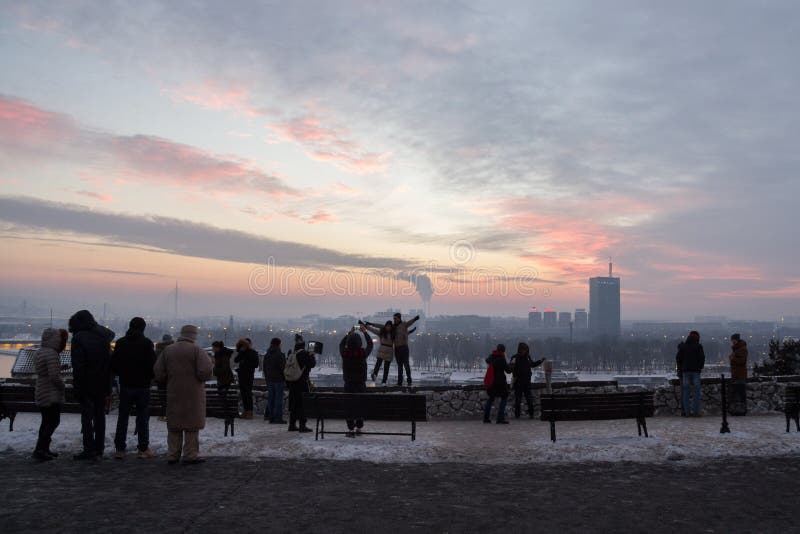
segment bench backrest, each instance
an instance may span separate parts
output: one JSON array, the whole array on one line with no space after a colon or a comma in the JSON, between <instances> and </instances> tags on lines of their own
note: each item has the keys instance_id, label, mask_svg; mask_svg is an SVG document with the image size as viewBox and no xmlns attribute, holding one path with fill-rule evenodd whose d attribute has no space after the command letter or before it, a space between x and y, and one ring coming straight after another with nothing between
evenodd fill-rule
<instances>
[{"instance_id":1,"label":"bench backrest","mask_svg":"<svg viewBox=\"0 0 800 534\"><path fill-rule=\"evenodd\" d=\"M315 418L323 415L327 419L363 418L369 420L398 421L427 421L426 399L425 395L411 394L356 393L313 393L304 393L303 407L307 417Z\"/></svg>"},{"instance_id":2,"label":"bench backrest","mask_svg":"<svg viewBox=\"0 0 800 534\"><path fill-rule=\"evenodd\" d=\"M32 412L38 411L35 402L35 386L31 385L0 385L0 406L17 411ZM74 394L74 389L71 387L65 387L65 401L62 405L62 412L71 413L80 413L80 405Z\"/></svg>"},{"instance_id":3,"label":"bench backrest","mask_svg":"<svg viewBox=\"0 0 800 534\"><path fill-rule=\"evenodd\" d=\"M211 388L207 387L205 391L206 395L206 415L210 417L223 417L226 415L236 415L238 412L238 405L240 397L238 389L232 388L228 390L225 404L216 387ZM153 388L150 391L149 413L153 416L158 415L158 416L165 415L166 397L166 391Z\"/></svg>"},{"instance_id":4,"label":"bench backrest","mask_svg":"<svg viewBox=\"0 0 800 534\"><path fill-rule=\"evenodd\" d=\"M785 390L784 396L784 400L785 404L792 404L792 405L800 403L800 386L787 386Z\"/></svg>"},{"instance_id":5,"label":"bench backrest","mask_svg":"<svg viewBox=\"0 0 800 534\"><path fill-rule=\"evenodd\" d=\"M596 420L647 417L652 417L654 413L654 392L634 392L632 393L581 394L554 394L541 396L541 420Z\"/></svg>"}]
</instances>

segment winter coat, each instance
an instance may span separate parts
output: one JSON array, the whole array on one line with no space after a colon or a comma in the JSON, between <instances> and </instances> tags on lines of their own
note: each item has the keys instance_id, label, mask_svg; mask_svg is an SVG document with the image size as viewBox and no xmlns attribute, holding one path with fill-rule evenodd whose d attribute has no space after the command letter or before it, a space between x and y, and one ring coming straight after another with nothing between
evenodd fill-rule
<instances>
[{"instance_id":1,"label":"winter coat","mask_svg":"<svg viewBox=\"0 0 800 534\"><path fill-rule=\"evenodd\" d=\"M353 348L346 347L350 333L342 339L339 345L339 351L342 358L342 364L343 378L345 383L366 383L368 370L367 359L373 348L373 343L370 336L365 336L366 340L366 349L361 347Z\"/></svg>"},{"instance_id":2,"label":"winter coat","mask_svg":"<svg viewBox=\"0 0 800 534\"><path fill-rule=\"evenodd\" d=\"M748 351L746 342L743 340L739 340L732 348L733 351L729 357L731 369L731 378L734 380L742 380L747 378L747 367Z\"/></svg>"},{"instance_id":3,"label":"winter coat","mask_svg":"<svg viewBox=\"0 0 800 534\"><path fill-rule=\"evenodd\" d=\"M143 331L131 329L125 335L116 342L112 357L112 368L115 375L119 376L120 387L131 388L150 388L153 377L153 367L156 361L156 357L153 342L144 335Z\"/></svg>"},{"instance_id":4,"label":"winter coat","mask_svg":"<svg viewBox=\"0 0 800 534\"><path fill-rule=\"evenodd\" d=\"M111 358L111 349L110 344L115 336L114 332L97 324L91 314L85 309L74 314L69 321L69 328L72 333L71 356L73 371L73 382L75 394L79 398L85 395L110 395L112 381Z\"/></svg>"},{"instance_id":5,"label":"winter coat","mask_svg":"<svg viewBox=\"0 0 800 534\"><path fill-rule=\"evenodd\" d=\"M511 373L512 371L506 360L504 353L494 350L490 356L486 358L486 362L494 367L494 383L487 388L487 393L491 396L495 396L504 397L508 395L509 389L508 383L506 379L506 373Z\"/></svg>"},{"instance_id":6,"label":"winter coat","mask_svg":"<svg viewBox=\"0 0 800 534\"><path fill-rule=\"evenodd\" d=\"M701 372L704 367L705 361L705 356L702 344L690 337L687 341L683 342L678 345L678 352L676 358L677 368L679 372Z\"/></svg>"},{"instance_id":7,"label":"winter coat","mask_svg":"<svg viewBox=\"0 0 800 534\"><path fill-rule=\"evenodd\" d=\"M301 377L295 382L286 381L287 385L298 384L308 384L311 369L316 366L316 359L314 354L310 353L305 349L301 349L296 352L296 359L298 364L303 370ZM287 359L292 352L287 353Z\"/></svg>"},{"instance_id":8,"label":"winter coat","mask_svg":"<svg viewBox=\"0 0 800 534\"><path fill-rule=\"evenodd\" d=\"M163 341L156 343L155 348L155 354L156 358L158 358L165 348L170 345L174 343L174 340L170 340L165 342Z\"/></svg>"},{"instance_id":9,"label":"winter coat","mask_svg":"<svg viewBox=\"0 0 800 534\"><path fill-rule=\"evenodd\" d=\"M234 358L234 362L239 364L236 372L240 375L240 380L243 377L248 378L252 381L255 371L259 366L259 357L258 352L251 348L246 348L238 352Z\"/></svg>"},{"instance_id":10,"label":"winter coat","mask_svg":"<svg viewBox=\"0 0 800 534\"><path fill-rule=\"evenodd\" d=\"M365 328L372 333L379 336L379 344L376 356L380 359L389 362L393 361L394 353L393 340L391 336L391 332L384 332L383 328L370 325L366 325Z\"/></svg>"},{"instance_id":11,"label":"winter coat","mask_svg":"<svg viewBox=\"0 0 800 534\"><path fill-rule=\"evenodd\" d=\"M154 369L156 380L167 383L167 426L169 431L198 431L205 427L206 399L204 383L212 377L213 364L209 355L190 338L179 337L177 342L166 347L156 362Z\"/></svg>"},{"instance_id":12,"label":"winter coat","mask_svg":"<svg viewBox=\"0 0 800 534\"><path fill-rule=\"evenodd\" d=\"M213 357L214 363L213 374L217 381L217 384L222 387L229 387L233 382L233 373L230 362L233 350L223 346Z\"/></svg>"},{"instance_id":13,"label":"winter coat","mask_svg":"<svg viewBox=\"0 0 800 534\"><path fill-rule=\"evenodd\" d=\"M510 365L514 379L514 385L515 389L521 388L525 386L530 385L532 376L532 369L542 364L544 359L533 361L530 354L522 355L516 354L511 358Z\"/></svg>"},{"instance_id":14,"label":"winter coat","mask_svg":"<svg viewBox=\"0 0 800 534\"><path fill-rule=\"evenodd\" d=\"M65 386L61 376L61 370L59 349L61 345L61 333L58 329L48 328L43 331L41 346L35 356L35 369L36 373L35 396L36 406L45 407L64 402L64 392Z\"/></svg>"},{"instance_id":15,"label":"winter coat","mask_svg":"<svg viewBox=\"0 0 800 534\"><path fill-rule=\"evenodd\" d=\"M394 346L407 346L409 342L409 327L415 323L419 318L419 316L415 316L415 317L408 321L398 323L395 325L395 329Z\"/></svg>"},{"instance_id":16,"label":"winter coat","mask_svg":"<svg viewBox=\"0 0 800 534\"><path fill-rule=\"evenodd\" d=\"M283 352L281 352L279 348L271 346L264 357L263 371L265 382L270 383L280 383L285 381L284 373L284 369L286 361L286 357Z\"/></svg>"}]
</instances>

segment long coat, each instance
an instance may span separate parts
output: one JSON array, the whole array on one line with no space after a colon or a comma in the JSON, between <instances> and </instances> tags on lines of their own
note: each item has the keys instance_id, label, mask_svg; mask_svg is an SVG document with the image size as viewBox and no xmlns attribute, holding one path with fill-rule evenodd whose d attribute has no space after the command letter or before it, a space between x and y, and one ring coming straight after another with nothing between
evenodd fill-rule
<instances>
[{"instance_id":1,"label":"long coat","mask_svg":"<svg viewBox=\"0 0 800 534\"><path fill-rule=\"evenodd\" d=\"M64 392L65 386L61 376L61 369L59 351L61 343L61 334L58 329L48 328L43 331L41 346L35 356L35 369L36 373L35 396L36 406L45 407L64 402Z\"/></svg>"},{"instance_id":2,"label":"long coat","mask_svg":"<svg viewBox=\"0 0 800 534\"><path fill-rule=\"evenodd\" d=\"M735 380L747 379L747 369L748 351L746 341L740 340L732 348L733 351L729 357L731 369L731 378Z\"/></svg>"},{"instance_id":3,"label":"long coat","mask_svg":"<svg viewBox=\"0 0 800 534\"><path fill-rule=\"evenodd\" d=\"M157 360L154 369L156 380L167 384L167 426L169 431L199 431L205 427L206 402L205 397L205 382L211 378L213 373L213 363L207 353L193 341L187 338L179 338L177 342L166 347Z\"/></svg>"}]
</instances>

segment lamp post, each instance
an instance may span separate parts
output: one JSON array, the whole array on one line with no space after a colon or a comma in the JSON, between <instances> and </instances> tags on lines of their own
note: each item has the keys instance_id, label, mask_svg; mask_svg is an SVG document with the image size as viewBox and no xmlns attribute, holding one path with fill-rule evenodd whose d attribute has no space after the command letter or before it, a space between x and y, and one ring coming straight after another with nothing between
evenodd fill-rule
<instances>
[{"instance_id":1,"label":"lamp post","mask_svg":"<svg viewBox=\"0 0 800 534\"><path fill-rule=\"evenodd\" d=\"M727 406L726 383L724 374L721 374L721 399L722 421L720 433L730 433L730 431L727 419Z\"/></svg>"}]
</instances>

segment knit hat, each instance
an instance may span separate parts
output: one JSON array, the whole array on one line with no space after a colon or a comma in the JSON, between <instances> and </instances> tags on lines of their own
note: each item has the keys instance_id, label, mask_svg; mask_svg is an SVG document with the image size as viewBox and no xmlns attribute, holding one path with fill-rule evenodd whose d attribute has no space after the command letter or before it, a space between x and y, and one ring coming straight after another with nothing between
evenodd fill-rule
<instances>
[{"instance_id":1,"label":"knit hat","mask_svg":"<svg viewBox=\"0 0 800 534\"><path fill-rule=\"evenodd\" d=\"M132 330L140 331L144 331L146 327L146 323L144 319L140 317L135 317L130 320L129 327Z\"/></svg>"},{"instance_id":2,"label":"knit hat","mask_svg":"<svg viewBox=\"0 0 800 534\"><path fill-rule=\"evenodd\" d=\"M185 325L181 327L180 336L182 338L188 339L192 341L196 341L198 336L198 328L193 325Z\"/></svg>"},{"instance_id":3,"label":"knit hat","mask_svg":"<svg viewBox=\"0 0 800 534\"><path fill-rule=\"evenodd\" d=\"M169 342L173 341L173 339L172 335L168 334L164 334L162 337L162 342Z\"/></svg>"},{"instance_id":4,"label":"knit hat","mask_svg":"<svg viewBox=\"0 0 800 534\"><path fill-rule=\"evenodd\" d=\"M739 333L735 333L730 336L731 341L740 341L741 339L741 337Z\"/></svg>"},{"instance_id":5,"label":"knit hat","mask_svg":"<svg viewBox=\"0 0 800 534\"><path fill-rule=\"evenodd\" d=\"M295 334L295 341L294 350L297 351L303 349L305 346L305 342L301 334L297 333L299 334Z\"/></svg>"},{"instance_id":6,"label":"knit hat","mask_svg":"<svg viewBox=\"0 0 800 534\"><path fill-rule=\"evenodd\" d=\"M281 344L281 339L277 337L275 337L271 339L270 344L272 346L277 346Z\"/></svg>"}]
</instances>

